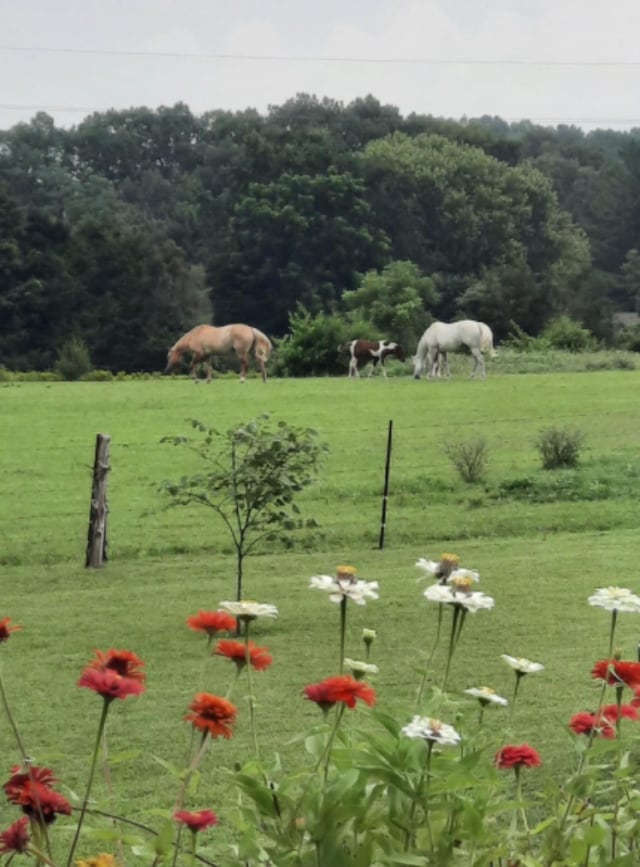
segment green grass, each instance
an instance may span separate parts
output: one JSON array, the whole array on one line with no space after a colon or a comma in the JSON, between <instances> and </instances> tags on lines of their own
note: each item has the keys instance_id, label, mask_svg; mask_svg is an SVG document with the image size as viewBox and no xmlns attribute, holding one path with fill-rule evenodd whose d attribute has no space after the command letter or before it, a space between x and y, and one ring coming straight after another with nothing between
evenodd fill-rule
<instances>
[{"instance_id":1,"label":"green grass","mask_svg":"<svg viewBox=\"0 0 640 867\"><path fill-rule=\"evenodd\" d=\"M183 380L92 383L11 383L0 387L3 439L0 454L0 555L3 583L1 615L25 626L0 648L5 685L30 752L40 763L51 764L66 785L81 793L98 718L100 700L74 684L94 648L131 648L148 662L148 692L113 706L108 731L111 752L139 748L139 757L113 767L118 806L150 823L149 808L171 808L177 785L152 756L182 766L190 732L181 717L199 688L224 694L232 677L228 661L204 659L204 639L185 628L186 616L234 595L234 562L224 529L207 510L165 509L156 485L194 467L187 451L159 442L162 436L188 432L191 416L224 430L263 412L318 430L331 449L318 483L299 499L304 516L317 519L321 528L299 535L290 551L284 543L250 558L246 568L246 595L279 606L280 619L257 623L254 638L274 655L274 667L255 676L261 744L265 758L277 750L286 766L295 765L301 747L290 739L317 720L317 710L300 696L304 685L337 671L338 608L306 585L311 574L332 573L337 563L354 563L362 577L381 582L380 601L349 609L347 654L362 657L360 633L364 626L378 630L372 658L382 669L376 683L380 707L405 719L411 714L421 666L433 641L437 613L422 597L414 560L454 550L466 565L482 572L482 590L496 598L496 610L469 617L452 668L450 687L456 698L467 686L487 684L510 696L514 677L498 657L503 652L542 661L546 671L524 679L514 722L514 737L540 747L548 774L560 775L573 761L565 725L570 714L593 706L597 696L588 671L607 650L609 618L585 602L595 587L616 583L638 590L639 375L631 370L575 374L490 376L485 382L339 379L249 381L225 380L197 387ZM94 443L98 431L112 435L108 566L94 573L83 568ZM243 691L236 696L241 712L235 738L215 745L205 764L203 787L196 804L223 812L234 799L222 773L251 754ZM549 425L578 427L586 433L586 451L580 469L558 473L542 472L535 444L538 432ZM442 450L444 442L483 436L489 445L489 470L484 485L464 486ZM386 548L377 550L388 419L395 421ZM640 622L621 616L617 643L634 659ZM18 757L4 722L0 734L6 772ZM438 649L431 682L439 684L445 649ZM2 827L13 820L13 810L0 803ZM497 738L505 718L496 710Z\"/></svg>"}]
</instances>

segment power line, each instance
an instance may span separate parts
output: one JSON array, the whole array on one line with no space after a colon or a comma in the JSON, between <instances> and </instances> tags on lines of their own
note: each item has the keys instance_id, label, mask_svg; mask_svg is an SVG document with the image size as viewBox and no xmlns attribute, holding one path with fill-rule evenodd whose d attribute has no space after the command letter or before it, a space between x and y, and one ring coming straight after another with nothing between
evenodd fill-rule
<instances>
[{"instance_id":1,"label":"power line","mask_svg":"<svg viewBox=\"0 0 640 867\"><path fill-rule=\"evenodd\" d=\"M0 51L23 53L48 53L122 57L125 56L134 57L190 59L203 59L229 61L304 63L326 63L447 66L512 66L535 67L589 67L640 68L640 60L582 60L496 59L418 57L409 58L385 57L321 56L250 54L211 52L176 52L141 50L125 50L65 47L0 45Z\"/></svg>"}]
</instances>

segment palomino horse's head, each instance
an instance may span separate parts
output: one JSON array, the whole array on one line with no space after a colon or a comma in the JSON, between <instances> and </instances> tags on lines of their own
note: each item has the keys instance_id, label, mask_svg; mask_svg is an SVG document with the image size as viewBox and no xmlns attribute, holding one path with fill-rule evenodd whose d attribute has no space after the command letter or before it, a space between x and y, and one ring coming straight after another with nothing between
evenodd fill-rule
<instances>
[{"instance_id":1,"label":"palomino horse's head","mask_svg":"<svg viewBox=\"0 0 640 867\"><path fill-rule=\"evenodd\" d=\"M172 347L168 352L167 357L167 362L164 373L170 372L173 368L177 366L181 363L183 354L181 350L177 349L176 347Z\"/></svg>"}]
</instances>

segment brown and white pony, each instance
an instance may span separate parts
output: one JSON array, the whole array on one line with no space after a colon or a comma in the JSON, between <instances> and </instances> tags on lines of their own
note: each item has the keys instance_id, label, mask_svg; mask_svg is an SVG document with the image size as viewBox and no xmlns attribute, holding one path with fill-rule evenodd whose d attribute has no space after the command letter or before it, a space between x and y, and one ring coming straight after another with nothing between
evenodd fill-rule
<instances>
[{"instance_id":1,"label":"brown and white pony","mask_svg":"<svg viewBox=\"0 0 640 867\"><path fill-rule=\"evenodd\" d=\"M384 362L387 357L394 357L401 361L406 360L403 348L400 344L384 340L374 341L356 339L338 347L339 351L347 351L350 355L348 377L359 377L359 367L368 364L369 368L368 377L372 375L374 369L379 363L384 377L386 377Z\"/></svg>"},{"instance_id":2,"label":"brown and white pony","mask_svg":"<svg viewBox=\"0 0 640 867\"><path fill-rule=\"evenodd\" d=\"M207 374L207 382L211 381L211 368L210 359L212 355L234 352L239 359L241 368L240 381L245 382L249 361L249 353L252 349L264 383L267 379L266 364L272 349L272 344L268 337L255 327L239 323L217 327L206 324L196 326L185 334L169 349L165 371L168 372L181 363L186 355L191 355L190 373L197 382L196 369L200 364L204 364Z\"/></svg>"}]
</instances>

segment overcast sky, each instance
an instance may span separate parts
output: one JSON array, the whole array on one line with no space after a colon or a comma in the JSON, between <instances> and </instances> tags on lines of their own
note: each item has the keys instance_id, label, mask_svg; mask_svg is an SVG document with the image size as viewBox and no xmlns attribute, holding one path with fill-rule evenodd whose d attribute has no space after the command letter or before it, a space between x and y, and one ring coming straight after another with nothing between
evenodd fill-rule
<instances>
[{"instance_id":1,"label":"overcast sky","mask_svg":"<svg viewBox=\"0 0 640 867\"><path fill-rule=\"evenodd\" d=\"M241 110L252 106L262 112L302 92L347 102L369 94L398 107L405 116L411 112L456 118L495 114L507 120L527 119L545 124L573 123L585 127L640 128L640 0L335 0L54 0L0 0L0 130L30 119L39 109L50 113L58 125L71 126L93 111L144 105L152 108L184 101L196 115L213 109Z\"/></svg>"}]
</instances>

